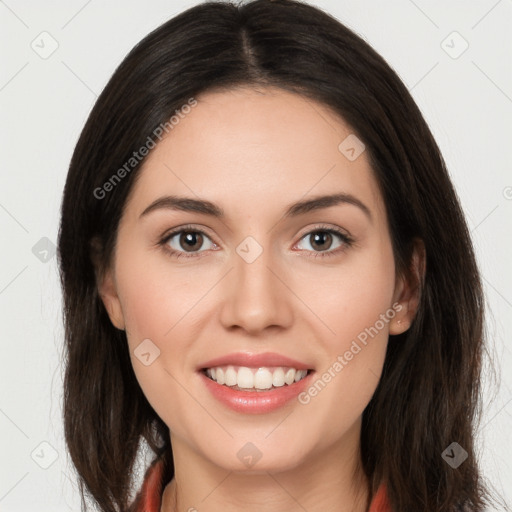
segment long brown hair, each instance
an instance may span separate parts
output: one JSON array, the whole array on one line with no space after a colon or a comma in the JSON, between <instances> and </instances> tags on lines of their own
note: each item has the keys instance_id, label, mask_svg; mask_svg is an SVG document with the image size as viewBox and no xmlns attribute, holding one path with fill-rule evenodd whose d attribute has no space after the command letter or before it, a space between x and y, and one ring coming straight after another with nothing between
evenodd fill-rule
<instances>
[{"instance_id":1,"label":"long brown hair","mask_svg":"<svg viewBox=\"0 0 512 512\"><path fill-rule=\"evenodd\" d=\"M480 385L483 345L483 291L467 226L438 145L407 89L387 63L364 40L334 18L316 7L290 0L256 0L240 5L224 2L202 3L169 20L138 43L118 67L92 109L72 156L63 197L58 252L64 301L66 365L64 389L64 417L66 444L78 474L84 507L84 493L90 495L104 512L128 509L131 480L130 476L142 438L158 455L167 454L167 478L173 477L172 454L168 429L147 401L137 381L131 365L125 332L113 327L98 294L97 278L111 264L118 224L141 163L133 166L105 192L104 186L163 123L192 98L207 90L227 89L241 85L276 86L325 104L342 117L364 143L386 206L398 272L408 272L413 239L420 238L425 245L427 265L418 313L409 331L390 338L384 369L377 389L363 416L360 456L373 493L380 482L385 482L393 509L400 512L482 511L488 495L479 472L473 435L480 410ZM469 454L466 461L454 469L440 455L455 440Z\"/></svg>"}]
</instances>

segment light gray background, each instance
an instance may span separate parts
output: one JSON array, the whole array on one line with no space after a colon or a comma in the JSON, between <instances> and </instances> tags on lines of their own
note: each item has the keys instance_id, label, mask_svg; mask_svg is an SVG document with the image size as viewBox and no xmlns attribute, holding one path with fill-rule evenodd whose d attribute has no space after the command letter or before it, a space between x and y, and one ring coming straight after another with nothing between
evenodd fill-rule
<instances>
[{"instance_id":1,"label":"light gray background","mask_svg":"<svg viewBox=\"0 0 512 512\"><path fill-rule=\"evenodd\" d=\"M61 299L56 260L50 249L56 242L61 196L72 151L85 121L100 91L124 56L146 33L196 2L131 0L103 2L98 0L46 1L0 0L0 104L1 111L0 218L1 240L0 290L1 338L0 437L0 511L80 511L71 465L66 453L61 423L62 373L61 359L62 347ZM328 11L365 38L385 58L407 85L429 124L444 155L467 216L483 274L490 315L488 321L491 354L499 364L497 377L487 379L484 417L479 433L482 466L487 477L510 504L512 500L511 432L512 428L512 359L510 339L512 324L511 222L512 204L512 35L512 0L433 1L419 0L369 1L345 0L318 0L310 2ZM48 57L53 44L59 47Z\"/></svg>"}]
</instances>

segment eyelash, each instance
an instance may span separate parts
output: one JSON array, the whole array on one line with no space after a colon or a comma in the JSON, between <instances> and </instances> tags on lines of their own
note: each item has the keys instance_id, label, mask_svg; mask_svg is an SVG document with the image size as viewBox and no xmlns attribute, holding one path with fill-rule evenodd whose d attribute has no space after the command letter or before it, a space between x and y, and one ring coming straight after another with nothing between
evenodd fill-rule
<instances>
[{"instance_id":1,"label":"eyelash","mask_svg":"<svg viewBox=\"0 0 512 512\"><path fill-rule=\"evenodd\" d=\"M307 257L317 258L319 257L324 258L334 256L336 256L352 246L355 240L340 230L330 227L320 225L303 235L299 240L318 232L323 232L333 234L339 236L344 245L332 251L304 251L312 254ZM175 258L197 258L200 253L205 251L187 254L186 252L179 251L169 248L168 243L175 235L185 232L199 233L209 238L209 235L202 230L198 229L191 225L187 225L182 227L164 235L162 239L158 243L158 245L162 246L167 254Z\"/></svg>"}]
</instances>

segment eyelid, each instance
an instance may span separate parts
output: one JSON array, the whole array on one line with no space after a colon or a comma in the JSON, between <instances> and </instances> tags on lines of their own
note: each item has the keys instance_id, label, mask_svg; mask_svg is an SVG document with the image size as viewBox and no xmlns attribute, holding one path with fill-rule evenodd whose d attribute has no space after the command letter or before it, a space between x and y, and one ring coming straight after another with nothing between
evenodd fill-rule
<instances>
[{"instance_id":1,"label":"eyelid","mask_svg":"<svg viewBox=\"0 0 512 512\"><path fill-rule=\"evenodd\" d=\"M312 227L308 227L298 235L300 241L305 236L314 232L320 231L333 232L348 238L352 238L348 231L338 226L321 223L317 223Z\"/></svg>"}]
</instances>

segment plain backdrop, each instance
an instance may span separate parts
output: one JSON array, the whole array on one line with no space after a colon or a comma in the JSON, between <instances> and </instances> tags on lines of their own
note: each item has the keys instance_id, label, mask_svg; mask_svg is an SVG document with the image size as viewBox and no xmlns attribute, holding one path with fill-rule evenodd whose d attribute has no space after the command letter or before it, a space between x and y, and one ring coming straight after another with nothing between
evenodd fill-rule
<instances>
[{"instance_id":1,"label":"plain backdrop","mask_svg":"<svg viewBox=\"0 0 512 512\"><path fill-rule=\"evenodd\" d=\"M0 425L0 510L4 512L55 512L80 510L79 499L63 438L61 412L63 338L60 289L55 254L61 196L71 154L84 123L100 91L129 50L150 31L196 2L160 0L87 1L83 0L36 1L0 0L0 106L1 110L0 197L1 260L0 277L1 350ZM498 365L498 374L486 378L484 417L478 432L481 462L484 473L507 502L512 503L512 375L510 333L512 329L511 215L512 211L512 36L512 0L455 0L451 1L395 0L386 2L347 0L316 0L310 2L326 10L367 40L392 66L409 89L430 126L446 160L468 220L483 275L488 306L489 351Z\"/></svg>"}]
</instances>

